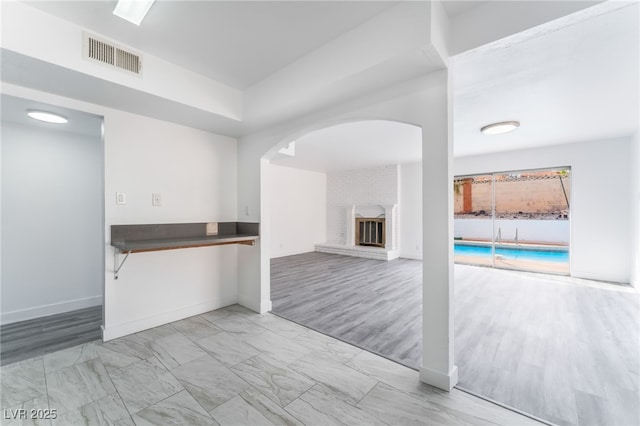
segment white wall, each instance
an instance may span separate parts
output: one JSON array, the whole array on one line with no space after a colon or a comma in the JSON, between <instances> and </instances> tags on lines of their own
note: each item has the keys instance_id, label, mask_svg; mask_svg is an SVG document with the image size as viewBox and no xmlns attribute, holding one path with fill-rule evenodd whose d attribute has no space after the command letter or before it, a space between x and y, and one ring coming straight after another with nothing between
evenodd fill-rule
<instances>
[{"instance_id":1,"label":"white wall","mask_svg":"<svg viewBox=\"0 0 640 426\"><path fill-rule=\"evenodd\" d=\"M327 242L335 244L345 244L346 222L345 206L378 204L382 205L397 204L396 215L394 226L395 240L401 257L422 260L422 163L418 162L361 170L346 171L328 174L327 199ZM370 216L375 216L385 210L377 211L372 206ZM366 211L365 207L360 207L355 211Z\"/></svg>"},{"instance_id":2,"label":"white wall","mask_svg":"<svg viewBox=\"0 0 640 426\"><path fill-rule=\"evenodd\" d=\"M1 323L10 323L102 304L103 234L102 141L99 135L100 122L96 120L97 129L94 136L82 135L56 130L50 131L27 125L2 122L2 284Z\"/></svg>"},{"instance_id":3,"label":"white wall","mask_svg":"<svg viewBox=\"0 0 640 426\"><path fill-rule=\"evenodd\" d=\"M244 250L250 252L258 249L247 246L240 249L233 245L132 254L123 266L118 281L113 278L114 252L110 244L110 225L118 224L237 221L237 144L235 139L30 89L3 83L2 90L6 94L88 112L104 117L105 225L105 242L104 297L105 311L103 336L107 340L201 313L237 302L238 252ZM115 205L115 192L126 192L127 205ZM162 207L151 206L151 193L162 193Z\"/></svg>"},{"instance_id":4,"label":"white wall","mask_svg":"<svg viewBox=\"0 0 640 426\"><path fill-rule=\"evenodd\" d=\"M171 223L189 222L235 221L237 214L237 153L234 139L132 114L110 110L105 116L106 184L106 232L110 233L109 226L115 224ZM186 249L132 254L115 281L112 273L113 249L107 246L107 260L105 302L105 339L113 338L235 303L237 299L237 247L232 245ZM115 192L127 193L127 205L115 205ZM161 193L162 207L152 207L151 193Z\"/></svg>"},{"instance_id":5,"label":"white wall","mask_svg":"<svg viewBox=\"0 0 640 426\"><path fill-rule=\"evenodd\" d=\"M630 195L631 207L630 211L631 219L630 233L631 237L631 248L630 252L631 258L631 277L630 281L633 286L638 287L640 280L640 130L634 136L631 142L630 157L630 166L631 176Z\"/></svg>"},{"instance_id":6,"label":"white wall","mask_svg":"<svg viewBox=\"0 0 640 426\"><path fill-rule=\"evenodd\" d=\"M314 251L314 244L324 242L326 231L326 211L327 179L326 174L322 173L291 168L270 164L269 169L269 184L271 188L271 210L270 214L271 234L271 257L275 258Z\"/></svg>"},{"instance_id":7,"label":"white wall","mask_svg":"<svg viewBox=\"0 0 640 426\"><path fill-rule=\"evenodd\" d=\"M571 276L618 282L629 282L631 269L629 253L631 249L630 231L631 226L629 213L631 206L629 199L630 189L630 144L628 138L610 140L576 143L478 156L460 157L454 160L454 171L456 175L472 174L489 172L554 167L571 166L572 185L571 192L571 222L570 260Z\"/></svg>"},{"instance_id":8,"label":"white wall","mask_svg":"<svg viewBox=\"0 0 640 426\"><path fill-rule=\"evenodd\" d=\"M422 260L422 233L422 163L400 164L400 256L406 258Z\"/></svg>"}]
</instances>

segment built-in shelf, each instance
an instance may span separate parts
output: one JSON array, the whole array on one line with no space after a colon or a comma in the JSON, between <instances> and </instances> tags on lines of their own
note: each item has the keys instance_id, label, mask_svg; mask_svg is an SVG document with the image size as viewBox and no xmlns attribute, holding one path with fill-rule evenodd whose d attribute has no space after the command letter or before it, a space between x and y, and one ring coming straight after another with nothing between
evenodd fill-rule
<instances>
[{"instance_id":1,"label":"built-in shelf","mask_svg":"<svg viewBox=\"0 0 640 426\"><path fill-rule=\"evenodd\" d=\"M243 222L222 222L218 223L153 224L133 225L111 225L111 245L115 248L114 255L114 278L118 279L119 272L130 254L136 253L213 246L233 244L254 245L259 238L259 224ZM215 229L215 235L207 235L207 229ZM124 254L124 258L119 262L118 256Z\"/></svg>"},{"instance_id":2,"label":"built-in shelf","mask_svg":"<svg viewBox=\"0 0 640 426\"><path fill-rule=\"evenodd\" d=\"M259 236L241 235L235 235L233 236L207 237L182 239L184 238L135 241L113 242L112 246L116 247L122 253L135 253L176 249L202 247L219 245L234 244L254 245Z\"/></svg>"}]
</instances>

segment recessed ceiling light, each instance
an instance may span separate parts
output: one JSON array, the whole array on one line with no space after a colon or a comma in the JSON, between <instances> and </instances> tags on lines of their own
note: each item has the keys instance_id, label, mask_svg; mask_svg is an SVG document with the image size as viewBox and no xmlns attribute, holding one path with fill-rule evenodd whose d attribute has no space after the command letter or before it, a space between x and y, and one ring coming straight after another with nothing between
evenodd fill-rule
<instances>
[{"instance_id":1,"label":"recessed ceiling light","mask_svg":"<svg viewBox=\"0 0 640 426\"><path fill-rule=\"evenodd\" d=\"M517 121L505 121L507 122L502 122L490 124L485 126L480 129L482 133L491 135L502 134L507 133L513 131L519 127L520 123Z\"/></svg>"},{"instance_id":2,"label":"recessed ceiling light","mask_svg":"<svg viewBox=\"0 0 640 426\"><path fill-rule=\"evenodd\" d=\"M50 123L59 124L63 124L68 122L67 118L61 115L49 112L32 110L28 110L27 114L30 118Z\"/></svg>"},{"instance_id":3,"label":"recessed ceiling light","mask_svg":"<svg viewBox=\"0 0 640 426\"><path fill-rule=\"evenodd\" d=\"M134 24L139 26L153 4L155 0L118 0L113 12L113 14Z\"/></svg>"}]
</instances>

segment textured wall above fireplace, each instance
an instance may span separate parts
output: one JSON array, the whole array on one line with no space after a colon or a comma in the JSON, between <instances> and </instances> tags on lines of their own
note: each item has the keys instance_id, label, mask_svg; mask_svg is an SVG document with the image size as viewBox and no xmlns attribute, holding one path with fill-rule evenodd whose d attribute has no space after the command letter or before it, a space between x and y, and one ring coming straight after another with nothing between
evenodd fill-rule
<instances>
[{"instance_id":1,"label":"textured wall above fireplace","mask_svg":"<svg viewBox=\"0 0 640 426\"><path fill-rule=\"evenodd\" d=\"M399 192L399 166L391 165L367 169L336 172L327 175L327 243L316 245L316 250L372 258L389 260L399 257L398 237L399 233L399 216L398 212ZM357 218L385 219L382 231L385 238L374 245L367 241L366 245L358 245L356 237L359 230L356 225Z\"/></svg>"}]
</instances>

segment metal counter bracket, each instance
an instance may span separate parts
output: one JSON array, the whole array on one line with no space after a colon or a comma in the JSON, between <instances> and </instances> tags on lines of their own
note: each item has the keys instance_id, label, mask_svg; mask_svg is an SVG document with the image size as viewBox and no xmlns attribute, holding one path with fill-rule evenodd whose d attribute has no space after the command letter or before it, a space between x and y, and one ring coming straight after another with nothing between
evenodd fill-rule
<instances>
[{"instance_id":1,"label":"metal counter bracket","mask_svg":"<svg viewBox=\"0 0 640 426\"><path fill-rule=\"evenodd\" d=\"M117 248L114 252L114 279L117 280L118 278L118 274L120 270L124 264L130 254L131 254L132 250L127 251L126 254L118 266L118 253L122 252L118 249Z\"/></svg>"}]
</instances>

